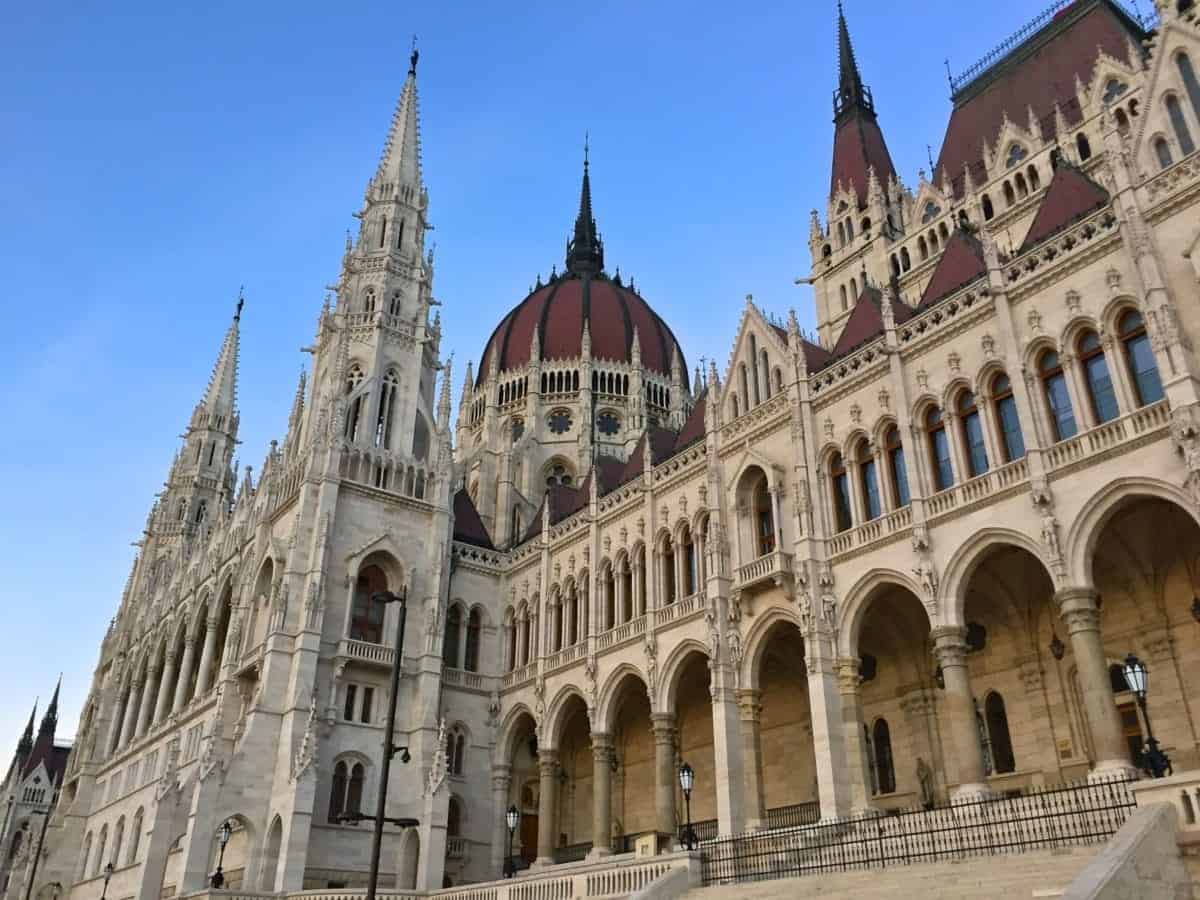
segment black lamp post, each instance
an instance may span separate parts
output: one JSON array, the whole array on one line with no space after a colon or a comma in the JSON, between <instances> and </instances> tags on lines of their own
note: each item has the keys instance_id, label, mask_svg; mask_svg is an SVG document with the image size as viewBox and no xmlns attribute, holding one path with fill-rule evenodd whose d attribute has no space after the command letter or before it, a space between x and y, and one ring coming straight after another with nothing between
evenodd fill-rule
<instances>
[{"instance_id":1,"label":"black lamp post","mask_svg":"<svg viewBox=\"0 0 1200 900\"><path fill-rule=\"evenodd\" d=\"M104 868L104 879L101 900L106 900L108 885L114 871L114 864L110 861Z\"/></svg>"},{"instance_id":2,"label":"black lamp post","mask_svg":"<svg viewBox=\"0 0 1200 900\"><path fill-rule=\"evenodd\" d=\"M511 805L506 812L505 818L508 831L508 854L505 863L504 874L505 879L514 877L516 868L513 853L513 846L514 836L520 821L520 812L515 805Z\"/></svg>"},{"instance_id":3,"label":"black lamp post","mask_svg":"<svg viewBox=\"0 0 1200 900\"><path fill-rule=\"evenodd\" d=\"M680 785L685 798L686 820L686 825L683 835L683 842L687 850L696 850L696 836L692 826L690 808L690 797L694 784L694 769L685 761L681 766L678 773Z\"/></svg>"},{"instance_id":4,"label":"black lamp post","mask_svg":"<svg viewBox=\"0 0 1200 900\"><path fill-rule=\"evenodd\" d=\"M1142 757L1142 769L1156 779L1172 773L1172 767L1169 757L1160 749L1154 736L1147 709L1148 668L1135 654L1130 653L1125 660L1124 667L1125 678L1135 695L1147 729L1147 736Z\"/></svg>"},{"instance_id":5,"label":"black lamp post","mask_svg":"<svg viewBox=\"0 0 1200 900\"><path fill-rule=\"evenodd\" d=\"M216 890L224 888L225 878L223 872L223 856L232 832L231 820L226 820L222 824L218 833L219 849L218 865L210 880L210 886Z\"/></svg>"}]
</instances>

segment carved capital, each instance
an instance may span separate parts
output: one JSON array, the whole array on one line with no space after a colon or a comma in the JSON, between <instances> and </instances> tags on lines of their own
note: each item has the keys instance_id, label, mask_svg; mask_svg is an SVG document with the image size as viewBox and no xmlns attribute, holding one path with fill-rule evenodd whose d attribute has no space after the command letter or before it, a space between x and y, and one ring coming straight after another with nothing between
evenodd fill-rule
<instances>
[{"instance_id":1,"label":"carved capital","mask_svg":"<svg viewBox=\"0 0 1200 900\"><path fill-rule=\"evenodd\" d=\"M934 656L938 663L944 668L965 666L968 647L965 638L967 629L956 626L939 626L933 630L932 635L934 642Z\"/></svg>"}]
</instances>

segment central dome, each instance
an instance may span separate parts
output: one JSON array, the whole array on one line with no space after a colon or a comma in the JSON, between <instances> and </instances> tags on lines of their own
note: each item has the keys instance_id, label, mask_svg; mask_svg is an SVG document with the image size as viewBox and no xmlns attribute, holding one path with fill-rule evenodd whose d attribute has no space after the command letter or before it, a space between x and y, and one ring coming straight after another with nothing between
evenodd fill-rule
<instances>
[{"instance_id":1,"label":"central dome","mask_svg":"<svg viewBox=\"0 0 1200 900\"><path fill-rule=\"evenodd\" d=\"M687 369L682 351L668 326L631 287L624 286L619 275L611 279L604 271L603 245L592 214L588 162L585 154L580 206L572 239L567 243L566 274L552 277L548 285L539 285L498 324L485 347L478 370L477 385L484 382L493 366L501 373L522 369L529 364L536 333L540 361L571 360L582 358L585 325L590 338L590 356L593 360L632 364L636 339L641 368L668 378L677 353L683 387L688 385Z\"/></svg>"},{"instance_id":2,"label":"central dome","mask_svg":"<svg viewBox=\"0 0 1200 900\"><path fill-rule=\"evenodd\" d=\"M670 329L637 293L603 274L566 274L531 293L500 322L487 343L480 363L478 381L484 381L495 357L499 373L521 369L529 363L536 328L540 360L577 359L583 355L583 333L586 322L591 342L590 354L592 359L626 363L632 362L635 334L642 368L669 377L674 354L678 353L681 377L687 386L687 370L682 351Z\"/></svg>"}]
</instances>

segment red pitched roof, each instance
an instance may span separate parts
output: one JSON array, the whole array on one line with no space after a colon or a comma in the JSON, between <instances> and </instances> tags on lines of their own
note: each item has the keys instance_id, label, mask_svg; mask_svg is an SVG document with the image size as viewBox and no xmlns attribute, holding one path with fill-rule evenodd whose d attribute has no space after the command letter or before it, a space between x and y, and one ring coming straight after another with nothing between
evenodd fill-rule
<instances>
[{"instance_id":1,"label":"red pitched roof","mask_svg":"<svg viewBox=\"0 0 1200 900\"><path fill-rule=\"evenodd\" d=\"M1023 252L1081 218L1107 205L1110 199L1107 191L1074 167L1066 163L1060 164L1043 198L1029 230L1018 252Z\"/></svg>"},{"instance_id":2,"label":"red pitched roof","mask_svg":"<svg viewBox=\"0 0 1200 900\"><path fill-rule=\"evenodd\" d=\"M692 410L679 433L674 445L674 452L678 452L693 443L703 438L706 432L706 414L708 389L706 387L696 399Z\"/></svg>"},{"instance_id":3,"label":"red pitched roof","mask_svg":"<svg viewBox=\"0 0 1200 900\"><path fill-rule=\"evenodd\" d=\"M859 111L840 123L835 131L830 196L836 192L839 184L854 191L858 199L860 208L865 206L868 192L869 170L873 167L880 185L886 186L890 177L895 174L895 169L879 125L873 115Z\"/></svg>"},{"instance_id":4,"label":"red pitched roof","mask_svg":"<svg viewBox=\"0 0 1200 900\"><path fill-rule=\"evenodd\" d=\"M981 147L985 140L992 146L998 138L1006 115L1015 124L1027 129L1031 106L1046 140L1055 133L1054 110L1056 102L1069 126L1082 121L1075 90L1076 76L1085 84L1090 81L1100 50L1117 59L1127 60L1130 41L1139 42L1143 36L1140 27L1108 0L1079 0L1055 15L1047 24L955 95L955 103L935 169L940 180L943 169L951 178L956 196L962 196L964 168L969 164L976 184L985 181Z\"/></svg>"},{"instance_id":5,"label":"red pitched roof","mask_svg":"<svg viewBox=\"0 0 1200 900\"><path fill-rule=\"evenodd\" d=\"M964 229L960 228L955 230L948 241L931 279L922 296L919 306L929 306L969 283L986 274L986 265L981 244L977 238Z\"/></svg>"},{"instance_id":6,"label":"red pitched roof","mask_svg":"<svg viewBox=\"0 0 1200 900\"><path fill-rule=\"evenodd\" d=\"M453 539L457 541L491 549L493 545L480 516L469 494L464 490L459 490L453 497L453 512L454 518Z\"/></svg>"},{"instance_id":7,"label":"red pitched roof","mask_svg":"<svg viewBox=\"0 0 1200 900\"><path fill-rule=\"evenodd\" d=\"M862 292L834 348L833 357L841 356L884 332L884 325L882 315L882 292L876 287L868 286ZM893 314L896 322L901 323L911 318L912 312L904 303L898 301L893 303Z\"/></svg>"}]
</instances>

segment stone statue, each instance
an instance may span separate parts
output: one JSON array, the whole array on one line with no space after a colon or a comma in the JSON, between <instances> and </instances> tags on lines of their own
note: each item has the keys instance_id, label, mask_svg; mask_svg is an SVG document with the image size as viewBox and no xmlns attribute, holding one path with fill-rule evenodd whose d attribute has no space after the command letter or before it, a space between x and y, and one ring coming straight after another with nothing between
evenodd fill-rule
<instances>
[{"instance_id":1,"label":"stone statue","mask_svg":"<svg viewBox=\"0 0 1200 900\"><path fill-rule=\"evenodd\" d=\"M934 776L931 768L921 756L917 758L917 774L921 803L925 809L931 809L934 803Z\"/></svg>"}]
</instances>

